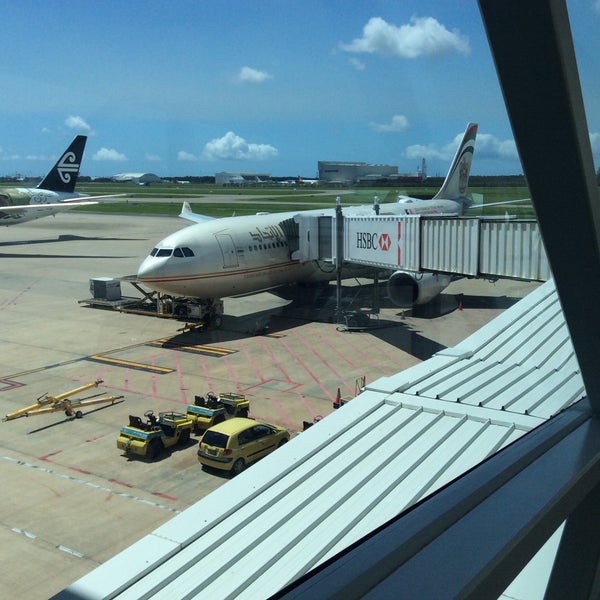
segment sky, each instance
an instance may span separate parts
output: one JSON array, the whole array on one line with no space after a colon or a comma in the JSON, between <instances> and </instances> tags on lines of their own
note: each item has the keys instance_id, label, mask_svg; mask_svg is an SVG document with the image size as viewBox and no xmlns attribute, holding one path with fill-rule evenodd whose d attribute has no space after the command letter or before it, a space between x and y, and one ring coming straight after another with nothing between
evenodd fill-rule
<instances>
[{"instance_id":1,"label":"sky","mask_svg":"<svg viewBox=\"0 0 600 600\"><path fill-rule=\"evenodd\" d=\"M0 0L3 36L0 76L0 175L43 176L77 133L89 136L80 174L99 178L125 172L151 172L163 176L207 176L222 171L258 172L278 176L316 177L318 161L356 161L397 166L401 174L415 172L425 157L429 176L444 175L468 121L480 124L471 174L481 175L522 174L522 170L476 0L453 3L442 0L359 0L351 4L341 0L128 0L81 1L77 0ZM567 0L596 170L600 162L600 0Z\"/></svg>"}]
</instances>

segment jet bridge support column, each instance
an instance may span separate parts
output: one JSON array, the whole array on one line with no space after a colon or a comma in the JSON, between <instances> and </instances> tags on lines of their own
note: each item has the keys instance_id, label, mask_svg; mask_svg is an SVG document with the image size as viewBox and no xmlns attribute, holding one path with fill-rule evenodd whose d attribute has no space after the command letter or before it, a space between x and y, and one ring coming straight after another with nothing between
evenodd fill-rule
<instances>
[{"instance_id":1,"label":"jet bridge support column","mask_svg":"<svg viewBox=\"0 0 600 600\"><path fill-rule=\"evenodd\" d=\"M336 278L336 322L340 323L342 319L341 295L342 285L342 273L344 238L344 229L343 216L341 204L341 199L339 196L336 198L335 217L336 247L335 252Z\"/></svg>"}]
</instances>

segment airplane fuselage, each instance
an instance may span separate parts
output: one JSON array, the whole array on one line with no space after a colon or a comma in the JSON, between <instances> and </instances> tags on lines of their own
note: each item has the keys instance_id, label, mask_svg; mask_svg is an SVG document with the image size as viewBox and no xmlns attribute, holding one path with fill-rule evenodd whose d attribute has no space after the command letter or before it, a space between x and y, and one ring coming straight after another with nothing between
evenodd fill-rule
<instances>
[{"instance_id":1,"label":"airplane fuselage","mask_svg":"<svg viewBox=\"0 0 600 600\"><path fill-rule=\"evenodd\" d=\"M290 258L291 251L281 222L294 217L298 212L288 212L216 219L189 226L176 232L159 242L139 268L138 280L151 289L170 295L204 299L225 297L260 291L292 283L314 283L331 280L335 275L333 265L319 261L300 262ZM428 214L458 215L462 210L457 202L449 200L429 201L403 199L396 203L379 205L379 215ZM373 206L344 206L344 215L374 215ZM334 215L334 209L302 211L307 215Z\"/></svg>"}]
</instances>

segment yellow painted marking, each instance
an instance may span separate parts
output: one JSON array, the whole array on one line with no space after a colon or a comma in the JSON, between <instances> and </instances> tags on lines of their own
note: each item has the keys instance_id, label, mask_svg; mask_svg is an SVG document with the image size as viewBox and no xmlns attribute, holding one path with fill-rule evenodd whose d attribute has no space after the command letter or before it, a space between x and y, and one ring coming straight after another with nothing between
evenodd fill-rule
<instances>
[{"instance_id":1,"label":"yellow painted marking","mask_svg":"<svg viewBox=\"0 0 600 600\"><path fill-rule=\"evenodd\" d=\"M174 369L167 368L124 360L112 358L100 355L93 355L88 357L88 360L110 364L117 366L130 368L162 374L167 374L173 372Z\"/></svg>"},{"instance_id":2,"label":"yellow painted marking","mask_svg":"<svg viewBox=\"0 0 600 600\"><path fill-rule=\"evenodd\" d=\"M170 341L171 340L165 338L161 340L157 340L149 343L148 345L161 347L164 348L174 349L186 352L220 356L224 356L238 352L234 349L203 345L188 345Z\"/></svg>"}]
</instances>

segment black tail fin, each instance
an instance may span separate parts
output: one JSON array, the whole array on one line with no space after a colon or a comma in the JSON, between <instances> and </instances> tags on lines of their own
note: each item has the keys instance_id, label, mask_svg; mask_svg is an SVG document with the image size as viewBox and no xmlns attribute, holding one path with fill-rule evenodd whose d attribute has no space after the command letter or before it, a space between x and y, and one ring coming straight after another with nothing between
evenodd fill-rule
<instances>
[{"instance_id":1,"label":"black tail fin","mask_svg":"<svg viewBox=\"0 0 600 600\"><path fill-rule=\"evenodd\" d=\"M78 135L67 149L61 156L52 169L38 185L37 188L60 192L72 193L74 191L87 138L88 136Z\"/></svg>"}]
</instances>

